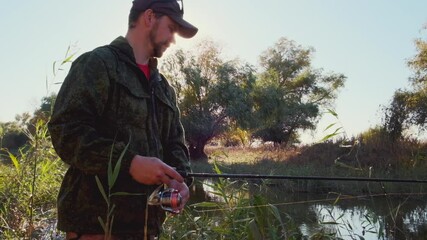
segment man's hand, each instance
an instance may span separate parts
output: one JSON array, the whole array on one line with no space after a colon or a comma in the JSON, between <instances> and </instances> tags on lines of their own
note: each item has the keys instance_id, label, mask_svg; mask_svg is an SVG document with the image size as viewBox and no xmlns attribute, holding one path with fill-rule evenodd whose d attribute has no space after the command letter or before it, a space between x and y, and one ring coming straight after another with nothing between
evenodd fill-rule
<instances>
[{"instance_id":1,"label":"man's hand","mask_svg":"<svg viewBox=\"0 0 427 240\"><path fill-rule=\"evenodd\" d=\"M182 198L181 205L176 209L176 213L180 213L181 209L182 210L189 199L190 195L188 186L183 182L182 183L175 180L171 180L169 185L168 183L168 188L172 188L178 191Z\"/></svg>"},{"instance_id":2,"label":"man's hand","mask_svg":"<svg viewBox=\"0 0 427 240\"><path fill-rule=\"evenodd\" d=\"M165 184L169 185L173 181L175 181L182 184L184 181L183 177L173 168L163 162L159 159L154 157L147 157L136 155L132 160L129 172L132 177L138 182L147 185L156 185ZM188 192L188 186L187 189Z\"/></svg>"}]
</instances>

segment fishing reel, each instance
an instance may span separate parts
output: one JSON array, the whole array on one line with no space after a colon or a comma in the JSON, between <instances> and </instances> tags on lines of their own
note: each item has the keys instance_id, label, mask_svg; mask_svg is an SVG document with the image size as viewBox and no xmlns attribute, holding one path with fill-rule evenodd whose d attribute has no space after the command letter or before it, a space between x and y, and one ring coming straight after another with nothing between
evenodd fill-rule
<instances>
[{"instance_id":1,"label":"fishing reel","mask_svg":"<svg viewBox=\"0 0 427 240\"><path fill-rule=\"evenodd\" d=\"M171 188L167 188L166 189L164 185L161 185L152 193L148 199L148 205L152 205L159 206L164 210L173 213L177 213L179 212L178 207L181 205L182 201L182 197L178 190Z\"/></svg>"}]
</instances>

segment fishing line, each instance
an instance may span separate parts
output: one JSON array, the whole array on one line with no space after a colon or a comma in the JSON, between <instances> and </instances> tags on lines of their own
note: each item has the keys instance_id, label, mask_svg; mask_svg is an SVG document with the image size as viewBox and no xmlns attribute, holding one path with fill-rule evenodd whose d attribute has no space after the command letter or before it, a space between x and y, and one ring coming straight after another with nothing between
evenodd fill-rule
<instances>
[{"instance_id":1,"label":"fishing line","mask_svg":"<svg viewBox=\"0 0 427 240\"><path fill-rule=\"evenodd\" d=\"M227 178L232 179L230 178L237 179L279 179L308 180L312 180L335 181L349 181L372 182L389 182L412 183L427 183L427 180L409 179L404 179L382 178L375 178L353 177L333 177L311 176L300 176L278 175L273 175L251 174L231 174L199 173L195 173L179 172L183 177L204 178Z\"/></svg>"},{"instance_id":2,"label":"fishing line","mask_svg":"<svg viewBox=\"0 0 427 240\"><path fill-rule=\"evenodd\" d=\"M311 203L327 202L332 201L336 202L340 200L349 200L361 198L376 197L390 196L415 195L427 195L427 193L382 193L380 194L365 195L353 196L345 195L341 195L335 198L317 199L313 200L301 201L287 202L271 204L267 204L254 206L234 207L221 208L209 209L199 210L195 209L198 208L197 203L195 204L190 205L190 207L193 207L195 212L199 213L216 212L218 211L233 210L250 209L263 207L280 206L291 205Z\"/></svg>"}]
</instances>

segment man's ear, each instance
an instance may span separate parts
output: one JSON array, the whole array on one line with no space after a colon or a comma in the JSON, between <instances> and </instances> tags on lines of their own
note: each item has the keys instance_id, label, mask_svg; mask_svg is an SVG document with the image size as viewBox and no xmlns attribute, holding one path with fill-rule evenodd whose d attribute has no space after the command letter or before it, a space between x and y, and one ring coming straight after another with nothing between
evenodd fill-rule
<instances>
[{"instance_id":1,"label":"man's ear","mask_svg":"<svg viewBox=\"0 0 427 240\"><path fill-rule=\"evenodd\" d=\"M150 9L146 10L143 14L143 22L145 27L150 28L154 23L156 19L155 13Z\"/></svg>"}]
</instances>

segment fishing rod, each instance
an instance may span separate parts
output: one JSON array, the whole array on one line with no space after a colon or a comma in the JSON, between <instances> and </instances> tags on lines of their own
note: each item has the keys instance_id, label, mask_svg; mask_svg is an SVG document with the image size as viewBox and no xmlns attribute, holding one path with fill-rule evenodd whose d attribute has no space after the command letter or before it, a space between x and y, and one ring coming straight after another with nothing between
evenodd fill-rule
<instances>
[{"instance_id":1,"label":"fishing rod","mask_svg":"<svg viewBox=\"0 0 427 240\"><path fill-rule=\"evenodd\" d=\"M200 173L184 172L178 171L184 178L188 177L199 178L219 178L242 179L276 179L311 180L334 181L349 181L372 182L393 182L398 183L396 182L405 183L427 183L427 180L409 179L403 179L381 178L375 178L353 177L333 177L311 176L300 176L278 175L273 175L251 174L231 174L223 173L225 174L205 173Z\"/></svg>"},{"instance_id":2,"label":"fishing rod","mask_svg":"<svg viewBox=\"0 0 427 240\"><path fill-rule=\"evenodd\" d=\"M409 179L378 178L350 177L333 177L311 176L300 176L278 175L247 174L231 174L223 173L225 174L209 173L195 173L191 172L177 171L181 176L185 178L189 177L196 178L218 178L241 179L275 179L308 180L336 181L348 181L371 182L377 182L422 183L427 183L427 180ZM149 198L149 205L159 205L163 209L168 212L177 213L177 210L180 205L182 201L182 197L177 190L170 188L165 188L161 186L153 192Z\"/></svg>"}]
</instances>

